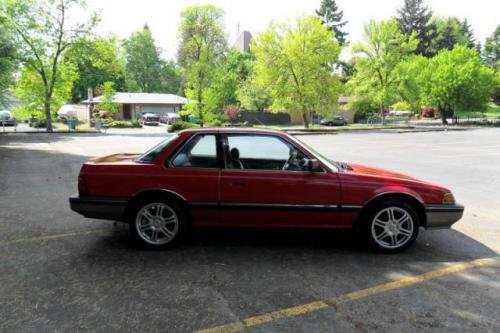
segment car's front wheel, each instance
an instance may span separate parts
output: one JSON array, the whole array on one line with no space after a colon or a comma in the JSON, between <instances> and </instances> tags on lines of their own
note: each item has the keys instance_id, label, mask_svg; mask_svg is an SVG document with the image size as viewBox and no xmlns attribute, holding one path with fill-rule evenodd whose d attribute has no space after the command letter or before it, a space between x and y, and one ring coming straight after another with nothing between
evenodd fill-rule
<instances>
[{"instance_id":1,"label":"car's front wheel","mask_svg":"<svg viewBox=\"0 0 500 333\"><path fill-rule=\"evenodd\" d=\"M137 205L130 219L130 230L135 240L142 246L152 249L162 249L173 246L178 243L180 239L184 236L186 220L183 212L178 205L172 202L161 200L154 200L150 201L145 201Z\"/></svg>"},{"instance_id":2,"label":"car's front wheel","mask_svg":"<svg viewBox=\"0 0 500 333\"><path fill-rule=\"evenodd\" d=\"M402 201L391 200L375 205L370 211L364 225L364 231L365 237L372 249L382 252L389 253L395 253L403 251L411 245L415 240L418 234L419 224L419 218L413 207L407 203Z\"/></svg>"}]
</instances>

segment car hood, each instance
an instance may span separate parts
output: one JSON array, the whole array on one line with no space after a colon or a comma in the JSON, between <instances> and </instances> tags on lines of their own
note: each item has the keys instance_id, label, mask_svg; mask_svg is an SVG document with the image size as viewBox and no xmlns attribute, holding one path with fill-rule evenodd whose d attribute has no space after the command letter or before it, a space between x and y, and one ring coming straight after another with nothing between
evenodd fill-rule
<instances>
[{"instance_id":1,"label":"car hood","mask_svg":"<svg viewBox=\"0 0 500 333\"><path fill-rule=\"evenodd\" d=\"M413 177L400 173L380 168L372 167L358 164L350 163L341 163L345 171L352 173L367 175L382 177L387 177L399 179L412 181L423 182L423 181Z\"/></svg>"},{"instance_id":2,"label":"car hood","mask_svg":"<svg viewBox=\"0 0 500 333\"><path fill-rule=\"evenodd\" d=\"M133 161L138 158L141 154L133 153L122 153L118 154L114 154L102 157L99 157L92 160L89 162L96 164L105 163L109 163L128 162Z\"/></svg>"}]
</instances>

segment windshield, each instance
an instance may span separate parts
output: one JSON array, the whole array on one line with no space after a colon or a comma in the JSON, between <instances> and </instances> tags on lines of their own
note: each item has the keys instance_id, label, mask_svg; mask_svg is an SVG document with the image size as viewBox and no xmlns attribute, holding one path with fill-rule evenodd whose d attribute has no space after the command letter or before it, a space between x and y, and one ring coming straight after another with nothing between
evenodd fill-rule
<instances>
[{"instance_id":1,"label":"windshield","mask_svg":"<svg viewBox=\"0 0 500 333\"><path fill-rule=\"evenodd\" d=\"M168 145L176 139L178 138L178 134L175 134L162 141L147 151L139 157L138 157L136 161L141 162L150 162L154 160Z\"/></svg>"},{"instance_id":2,"label":"windshield","mask_svg":"<svg viewBox=\"0 0 500 333\"><path fill-rule=\"evenodd\" d=\"M295 137L292 137L292 139L298 142L304 146L311 152L322 162L332 169L334 171L338 171L343 169L340 163L332 160L326 157L304 142L300 140Z\"/></svg>"}]
</instances>

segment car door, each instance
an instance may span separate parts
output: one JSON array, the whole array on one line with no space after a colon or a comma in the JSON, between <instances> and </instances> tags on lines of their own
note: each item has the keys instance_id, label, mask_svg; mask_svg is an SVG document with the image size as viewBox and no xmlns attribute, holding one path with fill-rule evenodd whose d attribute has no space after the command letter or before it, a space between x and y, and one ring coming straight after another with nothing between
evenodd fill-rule
<instances>
[{"instance_id":1,"label":"car door","mask_svg":"<svg viewBox=\"0 0 500 333\"><path fill-rule=\"evenodd\" d=\"M340 202L340 184L336 173L324 168L320 171L316 172L307 171L301 164L313 156L279 136L270 134L231 134L222 134L223 149L225 158L225 168L221 170L220 187L220 221L226 225L262 227L281 227L285 226L308 227L331 226L340 223L340 215L338 209Z\"/></svg>"},{"instance_id":2,"label":"car door","mask_svg":"<svg viewBox=\"0 0 500 333\"><path fill-rule=\"evenodd\" d=\"M166 161L167 170L162 177L163 188L171 189L182 196L188 202L193 225L202 225L215 224L219 222L218 206L219 194L219 181L222 157L219 146L217 133L200 133L192 136L178 149Z\"/></svg>"}]
</instances>

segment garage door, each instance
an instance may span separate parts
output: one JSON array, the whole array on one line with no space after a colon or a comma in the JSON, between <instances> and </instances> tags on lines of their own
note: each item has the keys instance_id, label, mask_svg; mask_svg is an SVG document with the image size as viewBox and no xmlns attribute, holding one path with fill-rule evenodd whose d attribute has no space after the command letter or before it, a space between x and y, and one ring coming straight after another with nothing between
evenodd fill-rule
<instances>
[{"instance_id":1,"label":"garage door","mask_svg":"<svg viewBox=\"0 0 500 333\"><path fill-rule=\"evenodd\" d=\"M159 115L159 116L167 114L169 112L174 112L174 107L168 106L147 106L145 105L141 107L141 112L143 113L147 112L148 113L153 113Z\"/></svg>"}]
</instances>

